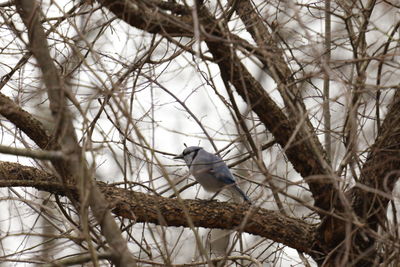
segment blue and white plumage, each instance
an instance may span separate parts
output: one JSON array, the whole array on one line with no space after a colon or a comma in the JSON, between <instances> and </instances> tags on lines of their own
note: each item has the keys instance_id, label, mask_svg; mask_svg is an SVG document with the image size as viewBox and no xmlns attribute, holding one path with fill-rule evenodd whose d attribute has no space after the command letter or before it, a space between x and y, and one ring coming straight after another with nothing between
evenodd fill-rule
<instances>
[{"instance_id":1,"label":"blue and white plumage","mask_svg":"<svg viewBox=\"0 0 400 267\"><path fill-rule=\"evenodd\" d=\"M219 157L206 151L201 147L191 146L184 149L183 153L173 158L176 159L184 159L188 167L190 172L206 191L215 192L217 193L226 188L243 198L246 202L251 203L250 199L247 196L237 185L235 179L224 161Z\"/></svg>"}]
</instances>

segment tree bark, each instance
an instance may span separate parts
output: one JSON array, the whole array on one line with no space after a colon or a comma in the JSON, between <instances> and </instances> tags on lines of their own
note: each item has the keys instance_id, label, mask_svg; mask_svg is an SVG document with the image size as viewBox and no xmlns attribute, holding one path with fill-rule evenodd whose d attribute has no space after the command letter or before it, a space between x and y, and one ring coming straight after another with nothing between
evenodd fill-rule
<instances>
[{"instance_id":1,"label":"tree bark","mask_svg":"<svg viewBox=\"0 0 400 267\"><path fill-rule=\"evenodd\" d=\"M102 182L97 182L98 187L115 215L138 222L144 222L177 227L189 227L190 225L185 216L185 208L196 227L215 228L239 231L261 236L283 244L303 252L312 254L312 248L315 238L316 226L301 220L282 215L278 212L250 206L245 204L200 200L185 200L181 202L177 200L133 191L109 185ZM20 186L31 187L61 196L71 195L78 199L78 190L74 184L63 185L55 176L33 167L24 166L16 163L0 162L0 187L16 187Z\"/></svg>"}]
</instances>

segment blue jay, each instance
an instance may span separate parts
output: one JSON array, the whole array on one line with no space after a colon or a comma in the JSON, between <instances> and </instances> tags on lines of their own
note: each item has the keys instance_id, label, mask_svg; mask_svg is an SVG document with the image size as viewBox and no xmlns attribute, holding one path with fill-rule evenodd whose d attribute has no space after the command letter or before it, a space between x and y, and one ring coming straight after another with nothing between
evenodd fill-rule
<instances>
[{"instance_id":1,"label":"blue jay","mask_svg":"<svg viewBox=\"0 0 400 267\"><path fill-rule=\"evenodd\" d=\"M226 164L220 157L206 151L201 147L191 146L184 149L182 153L173 159L184 159L188 167L190 172L206 191L217 192L214 196L219 193L222 189L227 188L232 192L242 197L247 202L251 204L250 200L244 192L238 187L234 178Z\"/></svg>"}]
</instances>

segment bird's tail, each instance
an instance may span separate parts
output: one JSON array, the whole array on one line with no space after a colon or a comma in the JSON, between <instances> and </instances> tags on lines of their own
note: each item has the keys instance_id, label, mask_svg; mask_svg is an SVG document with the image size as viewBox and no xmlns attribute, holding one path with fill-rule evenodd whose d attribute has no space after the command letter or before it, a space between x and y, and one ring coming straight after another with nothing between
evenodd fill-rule
<instances>
[{"instance_id":1,"label":"bird's tail","mask_svg":"<svg viewBox=\"0 0 400 267\"><path fill-rule=\"evenodd\" d=\"M248 196L235 184L233 185L235 186L230 187L233 192L238 195L242 197L248 204L252 204L252 203Z\"/></svg>"}]
</instances>

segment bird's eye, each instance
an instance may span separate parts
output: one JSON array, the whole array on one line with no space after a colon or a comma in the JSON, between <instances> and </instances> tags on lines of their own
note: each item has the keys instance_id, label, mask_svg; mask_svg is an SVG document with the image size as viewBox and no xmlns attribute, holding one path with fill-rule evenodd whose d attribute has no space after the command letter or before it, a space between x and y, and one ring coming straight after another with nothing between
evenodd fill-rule
<instances>
[{"instance_id":1,"label":"bird's eye","mask_svg":"<svg viewBox=\"0 0 400 267\"><path fill-rule=\"evenodd\" d=\"M183 155L185 156L193 152L194 151L187 151L183 152Z\"/></svg>"},{"instance_id":2,"label":"bird's eye","mask_svg":"<svg viewBox=\"0 0 400 267\"><path fill-rule=\"evenodd\" d=\"M188 155L189 154L197 152L197 151L201 149L197 149L195 150L189 151L185 151L181 154L184 156Z\"/></svg>"}]
</instances>

